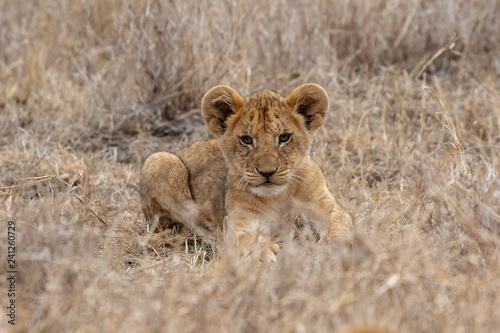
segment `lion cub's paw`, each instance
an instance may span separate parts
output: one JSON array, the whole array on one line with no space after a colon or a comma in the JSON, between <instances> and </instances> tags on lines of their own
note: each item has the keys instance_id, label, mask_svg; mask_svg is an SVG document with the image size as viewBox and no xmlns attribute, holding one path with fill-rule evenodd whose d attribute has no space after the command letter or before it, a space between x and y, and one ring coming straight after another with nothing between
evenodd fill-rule
<instances>
[{"instance_id":1,"label":"lion cub's paw","mask_svg":"<svg viewBox=\"0 0 500 333\"><path fill-rule=\"evenodd\" d=\"M268 262L276 262L276 256L280 251L279 244L261 235L255 236L257 235L249 233L245 233L238 236L238 244L239 252L245 257L249 256L253 256L254 254L259 253L264 256Z\"/></svg>"},{"instance_id":2,"label":"lion cub's paw","mask_svg":"<svg viewBox=\"0 0 500 333\"><path fill-rule=\"evenodd\" d=\"M340 211L332 217L332 221L329 228L328 237L330 239L336 238L340 236L349 236L353 223L352 219L345 211Z\"/></svg>"},{"instance_id":3,"label":"lion cub's paw","mask_svg":"<svg viewBox=\"0 0 500 333\"><path fill-rule=\"evenodd\" d=\"M277 243L270 240L266 239L260 235L259 235L258 239L258 243L261 248L262 249L263 249L265 255L268 262L276 262L276 255L280 252L280 248L278 244Z\"/></svg>"}]
</instances>

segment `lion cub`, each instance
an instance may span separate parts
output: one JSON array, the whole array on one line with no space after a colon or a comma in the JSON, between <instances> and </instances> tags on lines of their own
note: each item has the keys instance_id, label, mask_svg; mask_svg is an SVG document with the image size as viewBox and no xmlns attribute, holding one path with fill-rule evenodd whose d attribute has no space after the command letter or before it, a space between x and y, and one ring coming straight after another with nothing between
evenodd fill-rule
<instances>
[{"instance_id":1,"label":"lion cub","mask_svg":"<svg viewBox=\"0 0 500 333\"><path fill-rule=\"evenodd\" d=\"M321 170L310 156L312 135L324 122L329 106L328 97L324 89L315 84L304 84L297 88L286 98L272 91L264 90L244 98L228 86L217 86L208 91L202 100L202 111L207 127L218 138L194 144L174 154L163 152L154 153L146 160L141 173L141 204L146 219L151 223L156 215L162 227L179 223L208 238L217 239L223 229L224 217L227 216L226 240L235 245L242 252L246 252L253 243L260 244L270 257L280 251L276 241L278 234L291 230L296 216L300 215L317 222L317 229L321 239L328 239L347 232L353 224L350 216L339 207L328 189Z\"/></svg>"}]
</instances>

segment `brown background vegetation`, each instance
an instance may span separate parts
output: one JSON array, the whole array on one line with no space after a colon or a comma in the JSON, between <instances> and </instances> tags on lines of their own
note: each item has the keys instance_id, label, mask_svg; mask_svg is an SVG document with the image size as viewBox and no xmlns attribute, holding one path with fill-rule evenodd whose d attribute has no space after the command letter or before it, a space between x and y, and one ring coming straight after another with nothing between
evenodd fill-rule
<instances>
[{"instance_id":1,"label":"brown background vegetation","mask_svg":"<svg viewBox=\"0 0 500 333\"><path fill-rule=\"evenodd\" d=\"M18 312L16 330L42 332L161 331L332 332L359 325L379 326L395 332L492 332L500 328L500 180L500 95L500 6L496 0L453 1L449 0L245 1L115 1L26 1L0 0L0 220L3 226L0 247L6 266L6 221L13 218L17 224ZM274 265L259 267L243 265L237 258L219 258L211 247L183 234L146 235L138 198L139 169L145 157L158 150L176 150L198 140L210 138L198 109L204 92L216 84L228 84L244 95L265 87L287 95L296 85L312 81L325 87L331 97L331 108L325 127L316 136L313 153L321 165L340 205L350 213L356 223L355 244L351 250L340 244L287 243ZM1 300L6 300L6 274L0 273ZM3 313L0 328L9 329Z\"/></svg>"}]
</instances>

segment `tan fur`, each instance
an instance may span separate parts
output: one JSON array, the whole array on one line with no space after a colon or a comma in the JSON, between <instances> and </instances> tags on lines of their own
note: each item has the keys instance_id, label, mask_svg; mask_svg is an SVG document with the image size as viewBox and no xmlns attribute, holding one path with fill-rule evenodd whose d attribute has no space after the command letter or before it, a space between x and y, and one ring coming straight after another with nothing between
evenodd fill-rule
<instances>
[{"instance_id":1,"label":"tan fur","mask_svg":"<svg viewBox=\"0 0 500 333\"><path fill-rule=\"evenodd\" d=\"M306 84L297 88L286 98L268 90L261 91L244 98L228 86L217 86L208 91L202 102L202 110L207 126L218 138L192 145L175 154L162 152L151 155L144 164L141 175L141 202L145 216L150 221L158 214L161 224L181 223L211 238L216 238L223 228L224 215L228 217L228 229L226 240L237 245L239 250L246 251L254 242L265 247L268 255L272 258L279 248L275 241L277 236L291 229L296 216L300 215L317 222L321 239L326 240L344 233L352 227L352 219L337 204L328 189L321 170L309 155L312 135L323 124L329 105L328 97L323 88L314 84Z\"/></svg>"}]
</instances>

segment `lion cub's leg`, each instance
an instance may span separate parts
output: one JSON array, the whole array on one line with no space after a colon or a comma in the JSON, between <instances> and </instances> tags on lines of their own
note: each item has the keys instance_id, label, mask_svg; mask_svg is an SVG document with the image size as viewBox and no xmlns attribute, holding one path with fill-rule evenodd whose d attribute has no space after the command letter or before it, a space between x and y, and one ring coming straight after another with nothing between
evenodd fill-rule
<instances>
[{"instance_id":1,"label":"lion cub's leg","mask_svg":"<svg viewBox=\"0 0 500 333\"><path fill-rule=\"evenodd\" d=\"M332 195L324 185L324 188L319 189L318 198L310 211L313 218L320 222L320 239L325 240L331 239L343 235L348 235L353 225L352 219L336 202Z\"/></svg>"},{"instance_id":2,"label":"lion cub's leg","mask_svg":"<svg viewBox=\"0 0 500 333\"><path fill-rule=\"evenodd\" d=\"M306 213L306 217L318 222L319 224L318 228L319 234L321 240L328 240L343 235L349 236L353 223L351 218L336 202L333 196L327 186L326 181L319 167L311 160L307 160L303 170L309 171L298 174L303 180L300 184L301 191L297 192L297 201L300 202L300 210Z\"/></svg>"},{"instance_id":3,"label":"lion cub's leg","mask_svg":"<svg viewBox=\"0 0 500 333\"><path fill-rule=\"evenodd\" d=\"M334 238L338 236L345 235L352 229L353 223L351 217L336 204L331 210L329 214L329 223L328 238Z\"/></svg>"},{"instance_id":4,"label":"lion cub's leg","mask_svg":"<svg viewBox=\"0 0 500 333\"><path fill-rule=\"evenodd\" d=\"M150 224L157 215L166 228L169 224L176 223L187 224L195 218L197 213L189 186L189 174L184 164L176 155L166 152L158 152L148 157L142 169L140 182L141 204L146 219Z\"/></svg>"},{"instance_id":5,"label":"lion cub's leg","mask_svg":"<svg viewBox=\"0 0 500 333\"><path fill-rule=\"evenodd\" d=\"M263 254L271 262L276 261L276 256L279 252L280 248L277 242L278 240L274 231L277 217L269 212L272 208L265 201L246 200L242 200L242 193L236 194L235 191L226 193L226 205L228 216L228 228L225 241L227 245L245 257L257 253Z\"/></svg>"}]
</instances>

